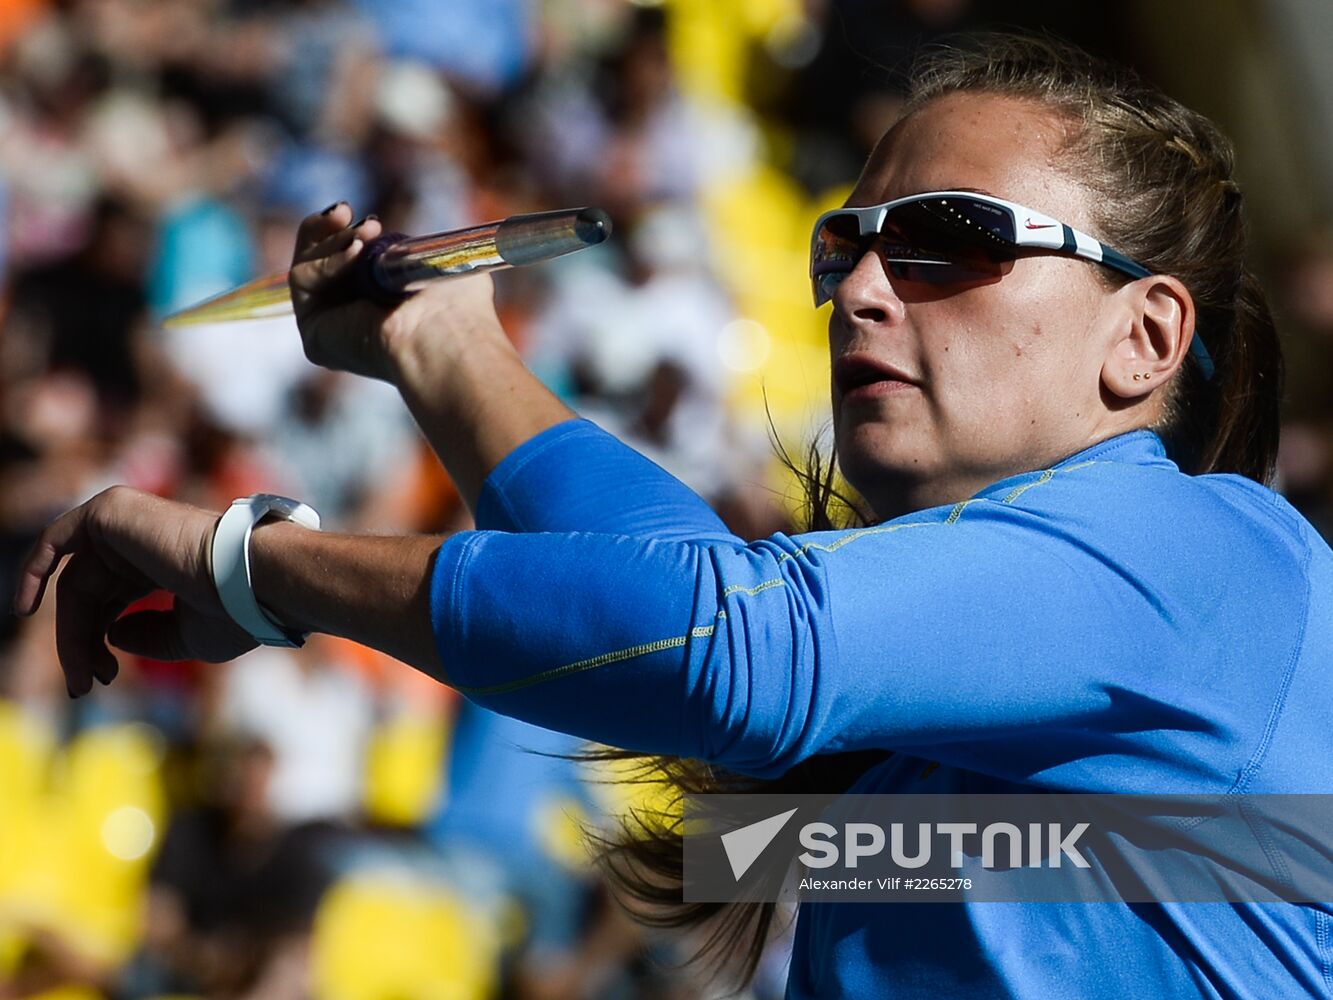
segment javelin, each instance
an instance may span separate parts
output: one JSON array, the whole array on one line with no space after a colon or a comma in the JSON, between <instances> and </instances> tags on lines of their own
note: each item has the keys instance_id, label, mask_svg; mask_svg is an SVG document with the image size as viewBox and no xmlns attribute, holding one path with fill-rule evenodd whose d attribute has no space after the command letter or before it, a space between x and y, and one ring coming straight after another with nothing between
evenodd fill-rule
<instances>
[{"instance_id":1,"label":"javelin","mask_svg":"<svg viewBox=\"0 0 1333 1000\"><path fill-rule=\"evenodd\" d=\"M368 246L358 262L357 287L368 297L388 303L400 301L426 282L471 273L542 262L599 244L609 237L612 223L606 212L592 207L517 215L478 226L415 237L397 233L383 235ZM263 318L291 313L292 309L287 271L263 277L165 317L164 325L170 327Z\"/></svg>"}]
</instances>

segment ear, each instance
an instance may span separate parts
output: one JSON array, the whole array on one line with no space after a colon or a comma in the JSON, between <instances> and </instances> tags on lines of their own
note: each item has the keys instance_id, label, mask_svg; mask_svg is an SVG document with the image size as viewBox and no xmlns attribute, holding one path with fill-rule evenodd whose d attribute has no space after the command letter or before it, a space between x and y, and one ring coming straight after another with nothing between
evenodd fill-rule
<instances>
[{"instance_id":1,"label":"ear","mask_svg":"<svg viewBox=\"0 0 1333 1000\"><path fill-rule=\"evenodd\" d=\"M1194 332L1196 313L1192 297L1181 281L1171 275L1151 275L1123 286L1113 294L1121 308L1114 311L1118 328L1114 333L1102 369L1102 382L1111 393L1125 399L1144 398L1156 388L1168 382L1185 360Z\"/></svg>"}]
</instances>

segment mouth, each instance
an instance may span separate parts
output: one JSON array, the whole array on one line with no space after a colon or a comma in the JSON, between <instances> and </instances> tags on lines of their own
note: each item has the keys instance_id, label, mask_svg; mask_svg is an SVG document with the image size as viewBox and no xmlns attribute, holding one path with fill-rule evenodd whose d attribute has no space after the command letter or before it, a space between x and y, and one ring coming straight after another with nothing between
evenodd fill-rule
<instances>
[{"instance_id":1,"label":"mouth","mask_svg":"<svg viewBox=\"0 0 1333 1000\"><path fill-rule=\"evenodd\" d=\"M900 370L864 354L850 354L837 359L833 369L833 381L841 400L870 399L918 387L916 381Z\"/></svg>"}]
</instances>

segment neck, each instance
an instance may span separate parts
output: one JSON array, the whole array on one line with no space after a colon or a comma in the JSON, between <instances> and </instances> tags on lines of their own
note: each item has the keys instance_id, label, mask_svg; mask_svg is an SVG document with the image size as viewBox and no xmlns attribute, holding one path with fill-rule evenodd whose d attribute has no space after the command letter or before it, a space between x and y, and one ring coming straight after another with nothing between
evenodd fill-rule
<instances>
[{"instance_id":1,"label":"neck","mask_svg":"<svg viewBox=\"0 0 1333 1000\"><path fill-rule=\"evenodd\" d=\"M1022 470L1009 473L984 476L937 478L913 481L888 481L877 483L874 488L861 491L877 521L888 521L916 511L959 503L971 497L991 483Z\"/></svg>"},{"instance_id":2,"label":"neck","mask_svg":"<svg viewBox=\"0 0 1333 1000\"><path fill-rule=\"evenodd\" d=\"M1038 454L1014 457L1010 462L970 468L952 468L927 476L886 471L879 474L872 483L853 483L877 521L887 521L916 511L959 503L973 497L991 484L1015 475L1049 468L1063 460L1100 442L1145 427L1139 426L1105 430L1101 435L1079 443L1047 449Z\"/></svg>"}]
</instances>

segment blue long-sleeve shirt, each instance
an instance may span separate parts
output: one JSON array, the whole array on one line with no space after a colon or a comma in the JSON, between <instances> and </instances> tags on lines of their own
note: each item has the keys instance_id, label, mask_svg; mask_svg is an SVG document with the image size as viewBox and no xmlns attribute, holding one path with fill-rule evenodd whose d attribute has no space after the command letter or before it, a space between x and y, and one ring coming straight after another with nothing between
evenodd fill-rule
<instances>
[{"instance_id":1,"label":"blue long-sleeve shirt","mask_svg":"<svg viewBox=\"0 0 1333 1000\"><path fill-rule=\"evenodd\" d=\"M1047 469L1006 478L960 504L917 512L871 528L740 541L690 490L585 421L549 429L515 451L488 478L478 510L479 529L449 538L437 555L432 586L433 621L448 682L483 705L546 727L624 747L707 759L755 776L774 777L814 754L875 747L899 752L861 777L852 791L1321 792L1333 791L1333 553L1279 496L1240 476L1183 476L1150 431L1105 440ZM1217 904L1113 904L802 905L789 987L789 996L1076 997L1333 995L1333 919L1324 908Z\"/></svg>"}]
</instances>

